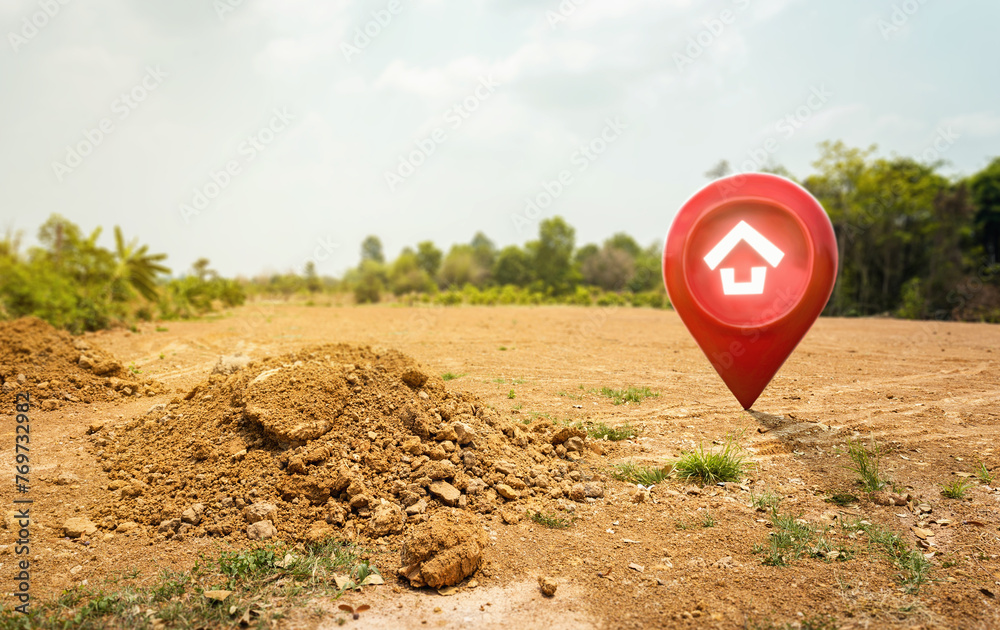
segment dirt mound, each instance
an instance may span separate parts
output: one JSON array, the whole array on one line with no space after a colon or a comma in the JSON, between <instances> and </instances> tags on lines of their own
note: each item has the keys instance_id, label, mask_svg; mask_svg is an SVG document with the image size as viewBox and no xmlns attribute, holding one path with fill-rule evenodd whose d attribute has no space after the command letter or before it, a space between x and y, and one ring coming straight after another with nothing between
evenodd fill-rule
<instances>
[{"instance_id":1,"label":"dirt mound","mask_svg":"<svg viewBox=\"0 0 1000 630\"><path fill-rule=\"evenodd\" d=\"M0 322L0 386L6 391L17 389L29 391L43 410L56 409L66 402L76 403L118 399L125 396L155 395L164 391L163 385L149 379L140 379L101 349L81 339L74 339L69 333L56 329L39 318L27 317L11 321Z\"/></svg>"},{"instance_id":2,"label":"dirt mound","mask_svg":"<svg viewBox=\"0 0 1000 630\"><path fill-rule=\"evenodd\" d=\"M348 538L372 539L401 534L445 505L486 514L509 502L537 497L586 499L577 462L583 455L585 435L579 430L545 421L533 423L531 431L466 394L447 391L443 381L395 350L325 344L253 362L231 374L217 373L168 405L155 405L147 414L93 435L112 494L99 510L96 519L105 530L132 521L155 527L166 538L208 535L258 539L310 540L335 532Z\"/></svg>"}]
</instances>

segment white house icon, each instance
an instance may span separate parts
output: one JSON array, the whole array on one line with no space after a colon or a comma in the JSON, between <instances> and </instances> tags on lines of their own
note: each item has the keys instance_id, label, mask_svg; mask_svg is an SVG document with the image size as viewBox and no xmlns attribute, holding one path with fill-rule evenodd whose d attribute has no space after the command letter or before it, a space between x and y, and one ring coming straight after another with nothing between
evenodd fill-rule
<instances>
[{"instance_id":1,"label":"white house icon","mask_svg":"<svg viewBox=\"0 0 1000 630\"><path fill-rule=\"evenodd\" d=\"M777 267L784 256L783 252L746 222L741 220L704 258L705 262L713 272L730 253L740 241L745 241L773 267ZM763 294L767 267L751 267L751 282L736 283L735 278L735 270L731 268L724 268L720 269L724 295L758 295Z\"/></svg>"}]
</instances>

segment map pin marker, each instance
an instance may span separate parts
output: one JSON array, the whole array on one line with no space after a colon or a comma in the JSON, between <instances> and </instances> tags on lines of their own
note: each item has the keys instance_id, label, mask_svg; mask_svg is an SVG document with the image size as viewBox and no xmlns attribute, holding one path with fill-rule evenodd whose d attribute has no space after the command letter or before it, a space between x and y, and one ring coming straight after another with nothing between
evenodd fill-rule
<instances>
[{"instance_id":1,"label":"map pin marker","mask_svg":"<svg viewBox=\"0 0 1000 630\"><path fill-rule=\"evenodd\" d=\"M745 410L750 408L813 324L825 306L835 285L838 263L837 245L834 230L824 209L808 191L788 179L764 173L748 173L717 179L693 195L680 209L671 223L665 242L663 258L664 283L672 305L713 366Z\"/></svg>"}]
</instances>

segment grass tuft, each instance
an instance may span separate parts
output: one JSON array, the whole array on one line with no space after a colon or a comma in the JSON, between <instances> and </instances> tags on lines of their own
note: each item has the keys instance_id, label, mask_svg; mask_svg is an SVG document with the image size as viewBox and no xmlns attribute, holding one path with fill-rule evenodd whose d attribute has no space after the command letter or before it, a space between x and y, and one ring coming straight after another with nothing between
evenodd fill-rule
<instances>
[{"instance_id":1,"label":"grass tuft","mask_svg":"<svg viewBox=\"0 0 1000 630\"><path fill-rule=\"evenodd\" d=\"M726 442L722 450L714 452L705 452L702 444L699 443L697 450L684 452L680 458L673 465L673 470L678 478L688 480L697 480L705 484L721 482L730 482L739 480L748 465L741 449L734 439L730 438Z\"/></svg>"},{"instance_id":2,"label":"grass tuft","mask_svg":"<svg viewBox=\"0 0 1000 630\"><path fill-rule=\"evenodd\" d=\"M454 380L463 377L467 374L464 373L460 374L456 374L451 372L447 372L441 375L444 381L449 381Z\"/></svg>"},{"instance_id":3,"label":"grass tuft","mask_svg":"<svg viewBox=\"0 0 1000 630\"><path fill-rule=\"evenodd\" d=\"M975 484L971 482L967 482L960 479L942 486L941 494L946 498L959 500L964 499L967 491L971 488L975 486Z\"/></svg>"},{"instance_id":4,"label":"grass tuft","mask_svg":"<svg viewBox=\"0 0 1000 630\"><path fill-rule=\"evenodd\" d=\"M852 464L847 467L858 475L858 481L865 492L877 492L888 485L888 480L882 477L880 471L882 450L880 446L872 439L871 448L867 448L859 441L853 441L849 440L847 444L848 454Z\"/></svg>"},{"instance_id":5,"label":"grass tuft","mask_svg":"<svg viewBox=\"0 0 1000 630\"><path fill-rule=\"evenodd\" d=\"M995 473L991 473L986 467L984 463L980 463L979 467L976 471L976 475L980 482L986 485L992 485L995 477Z\"/></svg>"},{"instance_id":6,"label":"grass tuft","mask_svg":"<svg viewBox=\"0 0 1000 630\"><path fill-rule=\"evenodd\" d=\"M599 440L606 439L610 441L619 441L631 439L637 436L638 431L627 422L618 427L610 427L602 422L594 425L585 427L588 435L591 439Z\"/></svg>"},{"instance_id":7,"label":"grass tuft","mask_svg":"<svg viewBox=\"0 0 1000 630\"><path fill-rule=\"evenodd\" d=\"M603 387L599 390L590 390L593 392L612 399L613 405L620 405L630 403L640 404L645 398L654 397L661 395L647 387L635 388L637 387L630 387L623 389L615 389L607 387Z\"/></svg>"},{"instance_id":8,"label":"grass tuft","mask_svg":"<svg viewBox=\"0 0 1000 630\"><path fill-rule=\"evenodd\" d=\"M669 470L666 468L659 468L647 466L642 466L630 461L612 466L611 475L615 479L631 483L640 484L645 486L654 485L663 481L669 476Z\"/></svg>"},{"instance_id":9,"label":"grass tuft","mask_svg":"<svg viewBox=\"0 0 1000 630\"><path fill-rule=\"evenodd\" d=\"M751 506L758 510L765 511L770 511L776 508L782 500L781 496L768 490L764 490L758 495L751 490L750 494Z\"/></svg>"},{"instance_id":10,"label":"grass tuft","mask_svg":"<svg viewBox=\"0 0 1000 630\"><path fill-rule=\"evenodd\" d=\"M548 528L557 529L565 529L570 527L575 523L576 517L561 517L555 514L548 514L541 512L532 512L529 517L533 521Z\"/></svg>"}]
</instances>

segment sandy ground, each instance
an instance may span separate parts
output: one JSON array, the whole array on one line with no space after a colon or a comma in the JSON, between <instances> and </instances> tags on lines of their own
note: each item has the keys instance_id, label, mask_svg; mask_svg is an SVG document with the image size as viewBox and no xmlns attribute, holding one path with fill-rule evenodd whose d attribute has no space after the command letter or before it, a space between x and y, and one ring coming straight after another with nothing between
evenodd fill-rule
<instances>
[{"instance_id":1,"label":"sandy ground","mask_svg":"<svg viewBox=\"0 0 1000 630\"><path fill-rule=\"evenodd\" d=\"M497 517L486 518L492 542L480 572L449 596L411 589L394 579L342 601L373 606L356 624L374 628L604 628L695 627L743 628L766 620L794 624L821 612L836 617L840 627L1000 628L1000 490L977 482L962 501L942 497L941 485L966 478L982 463L991 471L999 468L1000 326L868 319L821 319L749 412L742 411L673 312L623 308L523 307L441 308L304 306L258 303L209 320L143 325L138 333L111 331L86 336L121 360L180 392L205 378L220 355L240 351L257 358L315 343L346 342L397 348L438 373L462 374L448 387L474 393L496 408L526 421L546 415L562 420L630 423L642 430L636 440L607 445L605 456L589 455L585 466L597 475L624 461L661 465L701 443L712 449L734 431L754 465L741 484L695 490L674 479L656 486L647 502L632 503L635 486L610 480L604 499L576 505L576 524L565 530L548 529L526 519L508 526ZM209 539L161 543L121 535L86 547L58 538L57 527L69 516L87 514L106 482L85 434L91 421L128 418L176 395L171 394L121 403L78 404L33 415L35 529L33 594L38 598L85 579L92 582L130 566L190 566L199 552L217 549ZM784 567L765 566L754 545L766 545L771 529L767 514L751 508L751 496L767 490L783 497L781 508L815 524L831 524L830 540L850 551L847 561L805 556ZM933 532L922 551L931 556L931 581L914 594L901 590L897 569L860 534L839 525L860 519L896 532L915 550L919 539L912 527ZM885 447L884 470L910 504L878 506L858 490L842 449L848 439L874 440ZM645 385L661 395L620 407L590 390ZM14 575L13 531L0 531L0 572L6 581ZM336 613L321 617L301 613L282 623L290 627L338 627ZM4 408L2 460L13 466L13 417ZM544 574L560 582L555 598L542 598L536 580ZM843 508L825 500L839 492L854 492L862 499ZM0 499L9 506L15 495L8 483ZM60 486L57 476L67 471L78 480ZM387 551L380 561L391 564L399 549ZM387 578L397 567L380 565Z\"/></svg>"}]
</instances>

